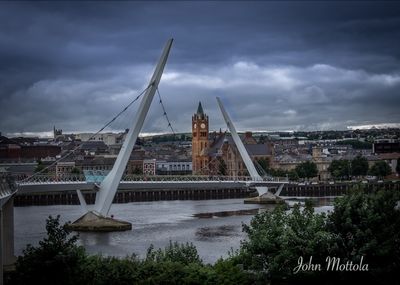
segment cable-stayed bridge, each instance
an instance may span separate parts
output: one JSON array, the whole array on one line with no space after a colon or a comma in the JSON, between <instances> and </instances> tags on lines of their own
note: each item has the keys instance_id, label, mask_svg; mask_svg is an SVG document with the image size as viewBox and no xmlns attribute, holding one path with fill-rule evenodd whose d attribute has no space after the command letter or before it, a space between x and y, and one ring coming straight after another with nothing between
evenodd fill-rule
<instances>
[{"instance_id":1,"label":"cable-stayed bridge","mask_svg":"<svg viewBox=\"0 0 400 285\"><path fill-rule=\"evenodd\" d=\"M140 184L153 185L161 184L177 186L187 184L207 185L238 184L249 186L254 186L258 193L272 200L276 199L287 180L282 181L269 178L265 179L260 176L238 136L232 121L223 106L221 100L217 99L220 108L226 123L249 173L251 177L172 177L161 177L153 178L145 177L140 180L131 179L123 180L125 169L155 94L157 91L161 105L162 101L158 90L158 86L171 49L173 39L169 39L166 44L148 85L136 98L110 121L98 131L95 135L101 132L123 113L135 102L141 98L140 104L112 169L101 182L78 179L64 180L53 180L49 178L45 179L38 173L16 184L19 188L12 190L0 191L0 254L0 260L10 261L5 255L4 247L8 247L13 252L13 210L12 197L17 192L31 191L49 189L53 191L64 191L68 189L76 190L81 206L87 213L79 221L89 216L89 223L94 222L93 217L98 220L111 220L107 216L114 198L119 187L124 186L133 187ZM96 190L95 202L90 211L82 194L82 190ZM279 189L275 195L268 191L268 185L272 184L280 184ZM75 149L55 162L57 162L71 155ZM2 271L3 267L0 261L0 278L2 281ZM168 118L166 115L170 129L174 131ZM166 116L165 106L162 105L163 110ZM4 235L6 240L1 240Z\"/></svg>"},{"instance_id":2,"label":"cable-stayed bridge","mask_svg":"<svg viewBox=\"0 0 400 285\"><path fill-rule=\"evenodd\" d=\"M135 99L102 128L97 133L101 131L111 123L141 97L141 101L132 124L131 125L114 164L108 174L102 177L101 181L81 181L62 181L48 180L44 181L40 176L36 174L23 181L18 182L18 186L21 192L38 190L42 191L47 188L51 187L53 191L68 189L76 190L82 207L94 215L101 217L105 217L108 215L112 202L119 187L123 186L127 187L135 187L135 185L151 184L156 185L162 183L166 185L178 187L188 183L195 184L200 184L204 186L210 185L233 184L241 184L248 187L253 186L261 196L272 201L278 201L277 197L282 189L287 180L275 179L270 177L266 178L262 178L259 174L237 133L233 123L219 98L217 98L218 104L224 119L249 173L250 177L174 177L143 177L143 179L132 179L124 180L124 174L129 158L140 132L156 91L162 104L161 95L158 91L158 86L171 49L173 39L167 40L167 42L148 85ZM90 211L87 207L86 202L82 194L82 190L96 190L96 200ZM275 195L268 191L268 184L280 184L279 189ZM167 115L166 117L170 128L174 132ZM165 116L166 112L164 105L162 105L163 110Z\"/></svg>"}]
</instances>

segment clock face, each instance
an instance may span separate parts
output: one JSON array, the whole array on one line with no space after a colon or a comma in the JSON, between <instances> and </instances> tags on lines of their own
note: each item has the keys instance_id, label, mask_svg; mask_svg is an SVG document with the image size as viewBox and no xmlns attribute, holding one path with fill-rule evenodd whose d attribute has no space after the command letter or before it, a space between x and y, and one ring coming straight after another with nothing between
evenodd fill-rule
<instances>
[{"instance_id":1,"label":"clock face","mask_svg":"<svg viewBox=\"0 0 400 285\"><path fill-rule=\"evenodd\" d=\"M194 127L195 130L197 128L197 124L195 122Z\"/></svg>"},{"instance_id":2,"label":"clock face","mask_svg":"<svg viewBox=\"0 0 400 285\"><path fill-rule=\"evenodd\" d=\"M200 126L203 130L206 126L203 122Z\"/></svg>"}]
</instances>

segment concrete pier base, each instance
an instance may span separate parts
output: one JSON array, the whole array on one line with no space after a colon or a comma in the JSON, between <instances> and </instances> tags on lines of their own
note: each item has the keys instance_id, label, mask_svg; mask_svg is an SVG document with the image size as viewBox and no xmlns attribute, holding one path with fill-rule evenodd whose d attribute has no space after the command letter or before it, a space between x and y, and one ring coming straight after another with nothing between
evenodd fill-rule
<instances>
[{"instance_id":1,"label":"concrete pier base","mask_svg":"<svg viewBox=\"0 0 400 285\"><path fill-rule=\"evenodd\" d=\"M101 232L124 231L132 229L132 224L128 222L114 219L112 218L102 216L94 212L90 211L74 222L66 227L72 231Z\"/></svg>"},{"instance_id":2,"label":"concrete pier base","mask_svg":"<svg viewBox=\"0 0 400 285\"><path fill-rule=\"evenodd\" d=\"M284 204L285 202L283 199L275 195L270 192L268 192L260 196L248 198L244 199L244 203L247 204Z\"/></svg>"}]
</instances>

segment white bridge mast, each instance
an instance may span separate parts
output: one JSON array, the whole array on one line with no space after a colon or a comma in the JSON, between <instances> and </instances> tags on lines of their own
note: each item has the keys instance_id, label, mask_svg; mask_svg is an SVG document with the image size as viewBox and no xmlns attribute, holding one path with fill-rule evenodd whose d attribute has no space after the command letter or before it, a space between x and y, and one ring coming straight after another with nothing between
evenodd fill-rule
<instances>
[{"instance_id":1,"label":"white bridge mast","mask_svg":"<svg viewBox=\"0 0 400 285\"><path fill-rule=\"evenodd\" d=\"M233 123L230 118L223 105L219 97L217 97L218 104L228 128L243 160L250 175L254 180L259 181L263 180L261 176L258 173L243 143L238 135ZM272 198L276 198L272 193L268 192L268 187L264 186L255 186L256 189L260 196L266 194Z\"/></svg>"},{"instance_id":2,"label":"white bridge mast","mask_svg":"<svg viewBox=\"0 0 400 285\"><path fill-rule=\"evenodd\" d=\"M144 122L146 116L159 83L172 45L173 39L167 41L160 59L141 102L135 118L127 135L112 169L102 182L100 185L96 198L94 206L94 211L103 216L107 215L109 211L120 182L133 149Z\"/></svg>"}]
</instances>

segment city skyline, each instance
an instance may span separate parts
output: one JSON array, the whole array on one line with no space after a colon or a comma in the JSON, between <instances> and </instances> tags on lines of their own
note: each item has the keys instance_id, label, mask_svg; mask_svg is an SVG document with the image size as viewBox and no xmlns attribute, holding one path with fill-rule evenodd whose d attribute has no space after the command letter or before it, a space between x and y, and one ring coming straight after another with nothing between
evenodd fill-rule
<instances>
[{"instance_id":1,"label":"city skyline","mask_svg":"<svg viewBox=\"0 0 400 285\"><path fill-rule=\"evenodd\" d=\"M175 40L159 89L171 121L177 132L190 132L190 117L200 100L211 120L212 129L226 128L217 108L215 97L220 95L226 104L239 130L334 130L356 125L368 125L400 122L398 90L400 86L399 47L400 5L396 3L337 3L209 2L205 3L193 2L143 3L137 2L101 3L2 3L0 11L3 23L0 29L0 58L1 64L0 91L0 131L5 134L32 132L38 134L48 131L55 125L67 132L96 131L117 113L145 87L166 39L172 36ZM168 127L156 98L144 125L143 133L157 133L168 132Z\"/></svg>"}]
</instances>

